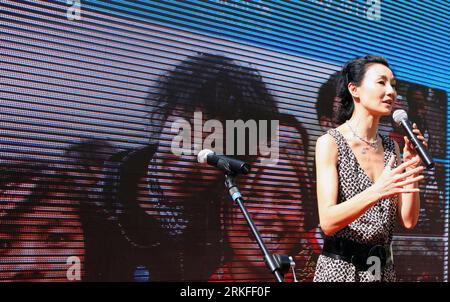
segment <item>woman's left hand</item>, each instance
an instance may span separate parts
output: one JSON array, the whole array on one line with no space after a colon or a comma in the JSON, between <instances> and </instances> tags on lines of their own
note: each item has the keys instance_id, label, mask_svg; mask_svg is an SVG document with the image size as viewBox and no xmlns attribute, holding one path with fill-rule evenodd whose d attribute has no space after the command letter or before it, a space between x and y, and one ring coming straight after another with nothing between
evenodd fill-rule
<instances>
[{"instance_id":1,"label":"woman's left hand","mask_svg":"<svg viewBox=\"0 0 450 302\"><path fill-rule=\"evenodd\" d=\"M407 136L404 136L405 144L404 148L403 149L403 162L405 162L411 159L419 156L411 142ZM426 148L428 148L428 143L423 135L416 125L416 123L413 123L413 132ZM422 163L422 161L418 161L417 167L418 166ZM410 169L412 169L416 167L411 166Z\"/></svg>"}]
</instances>

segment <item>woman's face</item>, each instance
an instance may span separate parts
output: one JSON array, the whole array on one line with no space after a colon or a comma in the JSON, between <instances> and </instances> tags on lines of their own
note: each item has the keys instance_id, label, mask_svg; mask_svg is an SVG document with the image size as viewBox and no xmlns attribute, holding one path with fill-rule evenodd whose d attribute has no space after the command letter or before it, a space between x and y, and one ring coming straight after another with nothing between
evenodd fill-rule
<instances>
[{"instance_id":1,"label":"woman's face","mask_svg":"<svg viewBox=\"0 0 450 302\"><path fill-rule=\"evenodd\" d=\"M84 257L84 238L81 223L75 207L69 202L61 200L50 200L47 205L41 204L35 207L26 209L21 213L5 216L0 225L0 280L25 281L73 281L68 279L68 269L73 268L74 263L68 260L78 259L79 276L82 281Z\"/></svg>"},{"instance_id":2,"label":"woman's face","mask_svg":"<svg viewBox=\"0 0 450 302\"><path fill-rule=\"evenodd\" d=\"M198 128L194 126L194 118L193 113L190 119L183 119L179 117L184 115L180 112L174 111L167 119L162 129L159 141L159 145L155 157L156 161L152 173L157 179L163 191L165 196L177 198L182 196L187 197L193 197L199 191L205 190L213 182L217 181L220 175L218 170L198 163L196 154L194 154L194 146L196 142L194 135L197 129L201 129L206 121L204 116L198 120L201 124ZM190 147L185 150L187 154L178 154L173 146L179 146ZM205 131L201 134L197 132L197 136L201 138L201 144L210 133ZM190 143L188 140L180 141L181 136L186 137L186 133L190 139Z\"/></svg>"},{"instance_id":3,"label":"woman's face","mask_svg":"<svg viewBox=\"0 0 450 302\"><path fill-rule=\"evenodd\" d=\"M356 88L357 92L357 97L361 105L365 107L365 109L374 115L381 116L391 115L397 95L396 88L396 81L392 72L389 68L382 64L375 63L368 67L363 80L360 86Z\"/></svg>"},{"instance_id":4,"label":"woman's face","mask_svg":"<svg viewBox=\"0 0 450 302\"><path fill-rule=\"evenodd\" d=\"M251 173L245 176L245 182L240 188L245 200L245 204L266 245L270 252L275 253L289 254L300 242L303 230L303 217L302 199L306 196L302 196L301 177L305 159L303 155L295 156L288 156L292 151L291 147L299 148L300 137L294 128L280 125L280 148L281 152L279 162L274 166L266 166L258 165L259 160L253 165ZM244 265L264 266L259 248L247 224L237 206L234 205L230 221L227 225L228 236L235 258L248 262ZM282 131L289 129L293 132Z\"/></svg>"}]
</instances>

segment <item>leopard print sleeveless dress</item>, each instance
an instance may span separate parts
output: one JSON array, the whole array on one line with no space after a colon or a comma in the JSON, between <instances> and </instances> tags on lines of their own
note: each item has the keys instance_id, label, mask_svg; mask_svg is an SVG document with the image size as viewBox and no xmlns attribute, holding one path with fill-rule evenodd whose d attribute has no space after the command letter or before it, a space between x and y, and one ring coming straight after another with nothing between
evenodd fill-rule
<instances>
[{"instance_id":1,"label":"leopard print sleeveless dress","mask_svg":"<svg viewBox=\"0 0 450 302\"><path fill-rule=\"evenodd\" d=\"M346 227L331 236L348 239L365 244L391 244L396 217L398 200L397 196L391 198L382 200L377 203L368 210L361 216ZM356 157L343 135L337 129L332 129L326 132L336 140L338 151L338 161L337 166L339 178L339 183L338 202L344 202L349 199L370 187L373 183L359 164ZM317 264L314 278L314 282L365 282L376 281L374 274L369 271L358 271L353 264L343 261L320 255ZM394 141L386 136L381 136L384 149L384 165L386 166L392 155L395 155L395 148ZM388 262L381 272L381 281L395 281L395 272L393 262ZM398 158L396 164L398 164Z\"/></svg>"}]
</instances>

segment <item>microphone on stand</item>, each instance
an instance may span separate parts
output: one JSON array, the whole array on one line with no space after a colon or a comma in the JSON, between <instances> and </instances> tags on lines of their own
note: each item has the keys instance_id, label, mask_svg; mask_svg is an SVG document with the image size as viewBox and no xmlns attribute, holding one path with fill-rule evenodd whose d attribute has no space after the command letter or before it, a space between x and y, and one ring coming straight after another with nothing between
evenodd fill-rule
<instances>
[{"instance_id":1,"label":"microphone on stand","mask_svg":"<svg viewBox=\"0 0 450 302\"><path fill-rule=\"evenodd\" d=\"M235 182L235 178L238 173L247 174L250 170L250 165L242 161L222 155L218 155L208 149L203 149L198 154L197 158L199 163L205 163L218 168L226 172L224 184L232 200L237 203L244 217L264 256L264 260L270 272L274 274L278 282L284 282L284 274L288 271L291 264L291 257L283 254L271 254L267 248L258 230L245 206L243 198Z\"/></svg>"},{"instance_id":2,"label":"microphone on stand","mask_svg":"<svg viewBox=\"0 0 450 302\"><path fill-rule=\"evenodd\" d=\"M218 168L230 174L246 174L250 172L251 166L245 162L229 157L222 155L216 155L212 150L206 149L202 149L198 154L197 158L199 163L206 163L210 165Z\"/></svg>"},{"instance_id":3,"label":"microphone on stand","mask_svg":"<svg viewBox=\"0 0 450 302\"><path fill-rule=\"evenodd\" d=\"M413 129L409 120L407 114L405 110L400 109L393 112L393 120L399 125L401 125L406 132L407 136L411 142L419 156L427 169L433 168L435 164L432 159L428 151L424 146L421 141L417 138L413 132Z\"/></svg>"}]
</instances>

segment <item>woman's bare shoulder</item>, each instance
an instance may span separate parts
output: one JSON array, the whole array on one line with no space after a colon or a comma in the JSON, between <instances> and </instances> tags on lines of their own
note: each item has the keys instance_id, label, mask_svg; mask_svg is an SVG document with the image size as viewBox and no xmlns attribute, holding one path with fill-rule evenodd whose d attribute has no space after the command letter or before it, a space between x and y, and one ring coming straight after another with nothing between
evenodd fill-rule
<instances>
[{"instance_id":1,"label":"woman's bare shoulder","mask_svg":"<svg viewBox=\"0 0 450 302\"><path fill-rule=\"evenodd\" d=\"M329 159L337 159L338 152L337 151L337 146L336 141L334 137L328 133L326 133L321 136L318 139L316 143L316 152L317 158L324 159L328 158Z\"/></svg>"}]
</instances>

